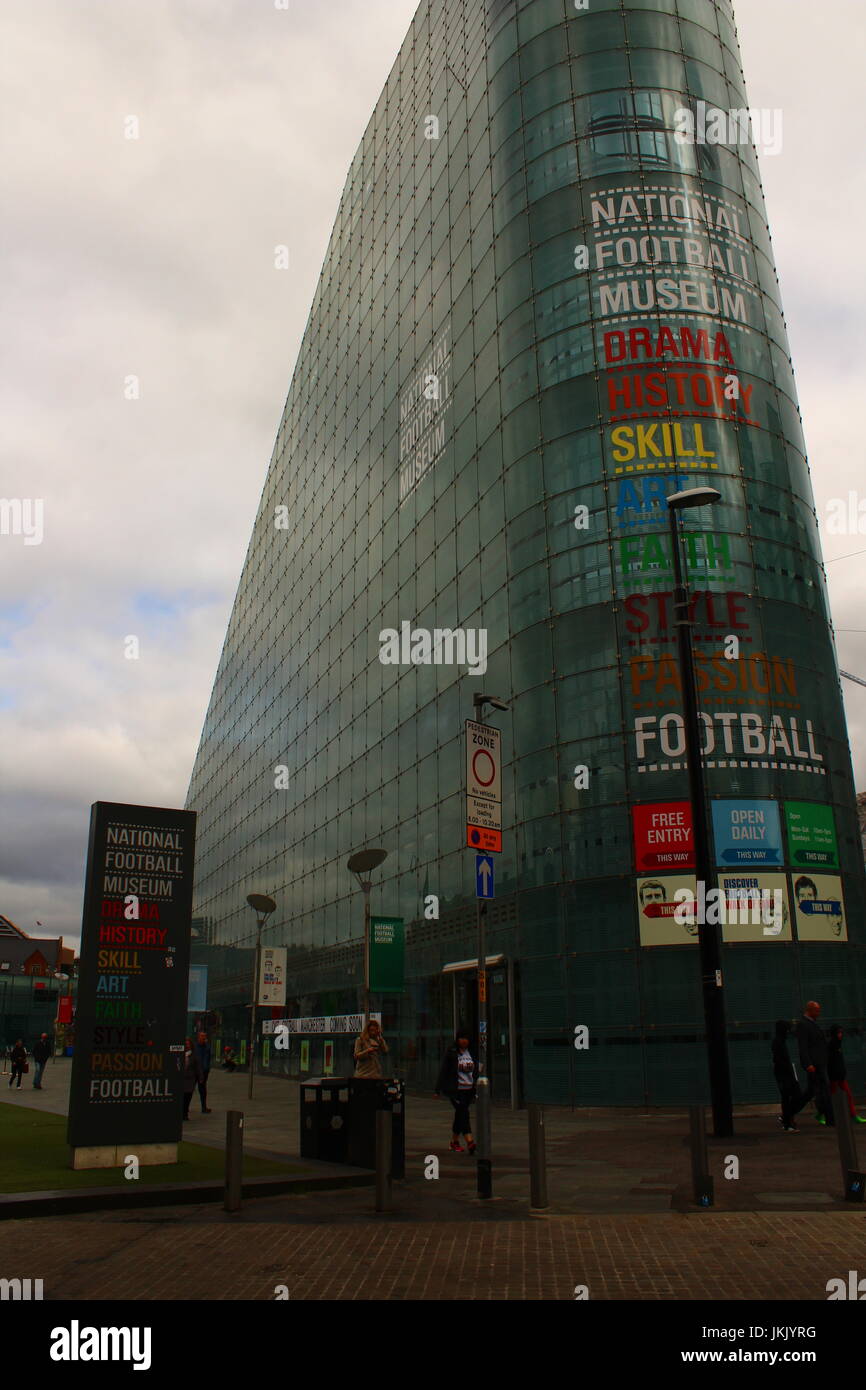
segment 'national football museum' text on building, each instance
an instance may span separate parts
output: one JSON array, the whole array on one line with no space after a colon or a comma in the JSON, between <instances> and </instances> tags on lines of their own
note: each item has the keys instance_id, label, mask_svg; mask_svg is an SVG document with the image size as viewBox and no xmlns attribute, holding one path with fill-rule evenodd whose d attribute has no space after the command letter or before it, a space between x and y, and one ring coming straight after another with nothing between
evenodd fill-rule
<instances>
[{"instance_id":1,"label":"'national football museum' text on building","mask_svg":"<svg viewBox=\"0 0 866 1390\"><path fill-rule=\"evenodd\" d=\"M510 707L487 717L503 731L503 841L487 915L491 1075L499 1099L630 1105L685 1102L707 1094L697 933L669 914L675 890L694 881L666 495L710 483L722 500L685 514L685 547L718 882L732 901L753 888L783 892L777 926L726 925L724 955L734 1100L772 1100L771 1024L818 997L827 1022L861 1023L864 880L849 753L805 448L755 151L735 118L710 130L706 116L748 108L730 3L715 0L426 0L420 6L350 168L276 441L186 801L199 815L196 911L209 927L212 994L224 1036L244 1036L253 922L246 894L269 893L278 904L262 943L288 948L286 1017L308 1020L265 1064L291 1072L346 1071L351 1040L334 1021L361 1008L363 899L345 861L366 846L388 851L372 887L372 912L405 921L405 989L375 995L396 1074L428 1087L456 1023L475 1028L476 858L466 842L464 728L476 693L493 694ZM589 1049L573 1047L576 1026L589 1026Z\"/></svg>"}]
</instances>

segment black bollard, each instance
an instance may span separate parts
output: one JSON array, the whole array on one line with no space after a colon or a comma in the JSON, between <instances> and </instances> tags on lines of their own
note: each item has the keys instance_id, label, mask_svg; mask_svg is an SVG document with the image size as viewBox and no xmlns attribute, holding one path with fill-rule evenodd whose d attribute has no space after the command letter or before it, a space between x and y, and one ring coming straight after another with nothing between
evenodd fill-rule
<instances>
[{"instance_id":1,"label":"black bollard","mask_svg":"<svg viewBox=\"0 0 866 1390\"><path fill-rule=\"evenodd\" d=\"M530 1208L538 1210L548 1209L544 1115L543 1106L531 1103L528 1107L528 1127L530 1178Z\"/></svg>"},{"instance_id":2,"label":"black bollard","mask_svg":"<svg viewBox=\"0 0 866 1390\"><path fill-rule=\"evenodd\" d=\"M848 1201L864 1202L864 1174L858 1170L858 1164L855 1135L848 1106L847 1095L838 1089L832 1096L833 1117L835 1124L843 1182L844 1199Z\"/></svg>"},{"instance_id":3,"label":"black bollard","mask_svg":"<svg viewBox=\"0 0 866 1390\"><path fill-rule=\"evenodd\" d=\"M392 1203L392 1134L393 1118L390 1110L377 1110L375 1115L376 1159L375 1178L375 1211L382 1212L390 1210Z\"/></svg>"},{"instance_id":4,"label":"black bollard","mask_svg":"<svg viewBox=\"0 0 866 1390\"><path fill-rule=\"evenodd\" d=\"M224 1211L237 1212L241 1206L241 1195L243 1152L243 1129L244 1117L243 1112L231 1110L226 1113L225 1178Z\"/></svg>"},{"instance_id":5,"label":"black bollard","mask_svg":"<svg viewBox=\"0 0 866 1390\"><path fill-rule=\"evenodd\" d=\"M711 1207L714 1203L714 1184L709 1172L704 1106L693 1105L689 1107L690 1125L690 1138L693 1196L695 1204L704 1207Z\"/></svg>"}]
</instances>

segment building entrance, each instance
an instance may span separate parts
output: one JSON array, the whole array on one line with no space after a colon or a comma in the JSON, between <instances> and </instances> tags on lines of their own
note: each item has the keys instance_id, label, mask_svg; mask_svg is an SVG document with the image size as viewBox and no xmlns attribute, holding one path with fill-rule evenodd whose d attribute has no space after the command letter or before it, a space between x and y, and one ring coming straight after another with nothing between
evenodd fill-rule
<instances>
[{"instance_id":1,"label":"building entrance","mask_svg":"<svg viewBox=\"0 0 866 1390\"><path fill-rule=\"evenodd\" d=\"M505 956L487 956L488 988L488 1070L492 1099L508 1103L516 1109L519 1101L516 1068L516 1035L514 1025L514 1010L513 967ZM451 977L452 993L452 1025L455 1036L458 1028L466 1028L475 1056L478 1048L478 1011L477 960L446 964L442 973Z\"/></svg>"}]
</instances>

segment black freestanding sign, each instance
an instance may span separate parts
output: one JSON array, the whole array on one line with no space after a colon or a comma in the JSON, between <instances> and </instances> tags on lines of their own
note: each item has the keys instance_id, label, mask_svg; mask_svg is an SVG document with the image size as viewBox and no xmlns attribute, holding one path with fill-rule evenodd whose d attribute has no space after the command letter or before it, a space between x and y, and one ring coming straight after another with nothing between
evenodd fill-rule
<instances>
[{"instance_id":1,"label":"black freestanding sign","mask_svg":"<svg viewBox=\"0 0 866 1390\"><path fill-rule=\"evenodd\" d=\"M67 1136L72 1148L96 1146L176 1142L180 1139L196 814L188 811L98 802L92 806L85 891L74 1051Z\"/></svg>"}]
</instances>

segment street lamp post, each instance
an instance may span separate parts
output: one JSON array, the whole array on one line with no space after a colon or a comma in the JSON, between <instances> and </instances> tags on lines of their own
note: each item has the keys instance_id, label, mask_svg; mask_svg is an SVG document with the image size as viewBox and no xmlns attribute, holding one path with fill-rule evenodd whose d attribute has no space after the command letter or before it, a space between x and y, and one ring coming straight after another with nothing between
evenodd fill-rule
<instances>
[{"instance_id":1,"label":"street lamp post","mask_svg":"<svg viewBox=\"0 0 866 1390\"><path fill-rule=\"evenodd\" d=\"M249 1070L248 1097L252 1099L254 1080L255 1028L258 998L261 952L261 932L266 920L276 909L276 902L266 895L250 894L247 898L247 903L257 914L257 933L251 995L249 1037Z\"/></svg>"},{"instance_id":2,"label":"street lamp post","mask_svg":"<svg viewBox=\"0 0 866 1390\"><path fill-rule=\"evenodd\" d=\"M383 862L387 856L387 851L379 848L359 851L352 855L347 862L347 867L356 877L364 895L364 1027L369 1021L370 975L370 895L372 882L368 875Z\"/></svg>"},{"instance_id":3,"label":"street lamp post","mask_svg":"<svg viewBox=\"0 0 866 1390\"><path fill-rule=\"evenodd\" d=\"M699 487L671 494L667 499L675 588L675 613L684 720L685 746L689 778L696 877L698 883L703 882L707 898L716 880L711 848L699 724L692 627L689 615L689 597L682 558L678 513L681 509L716 503L722 495L711 487ZM714 1134L719 1137L733 1135L732 1093L726 1031L720 924L703 922L697 924Z\"/></svg>"},{"instance_id":4,"label":"street lamp post","mask_svg":"<svg viewBox=\"0 0 866 1390\"><path fill-rule=\"evenodd\" d=\"M478 1035L477 1120L478 1141L477 1154L477 1191L479 1198L486 1199L492 1197L492 1146L489 1078L487 1073L488 1051L488 999L486 957L486 903L476 896L477 950ZM478 694L473 697L474 722L483 723L484 708L488 705L497 710L506 711L509 705L495 697Z\"/></svg>"}]
</instances>

